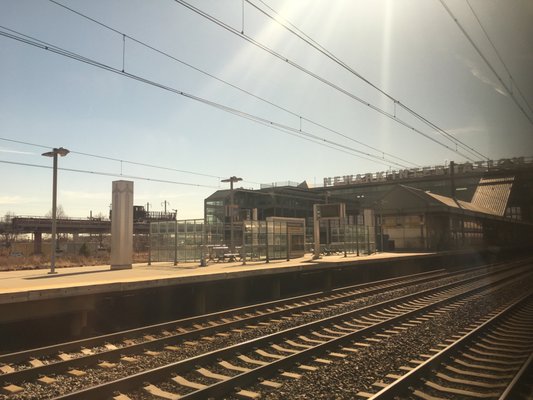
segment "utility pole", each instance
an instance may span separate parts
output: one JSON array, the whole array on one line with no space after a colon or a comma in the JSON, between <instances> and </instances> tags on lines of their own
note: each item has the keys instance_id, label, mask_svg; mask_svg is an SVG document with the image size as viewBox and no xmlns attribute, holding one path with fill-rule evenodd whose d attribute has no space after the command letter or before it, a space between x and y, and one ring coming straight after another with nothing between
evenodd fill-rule
<instances>
[{"instance_id":1,"label":"utility pole","mask_svg":"<svg viewBox=\"0 0 533 400\"><path fill-rule=\"evenodd\" d=\"M451 194L451 198L455 200L455 194L456 190L455 186L455 165L454 161L450 161L449 167L450 175Z\"/></svg>"},{"instance_id":2,"label":"utility pole","mask_svg":"<svg viewBox=\"0 0 533 400\"><path fill-rule=\"evenodd\" d=\"M234 241L234 191L234 187L233 186L234 182L242 181L242 178L234 176L230 177L231 178L221 180L221 182L229 182L230 184L230 249L233 254L235 252Z\"/></svg>"},{"instance_id":3,"label":"utility pole","mask_svg":"<svg viewBox=\"0 0 533 400\"><path fill-rule=\"evenodd\" d=\"M170 202L169 202L165 200L163 200L165 201L160 204L164 206L164 212L166 215L167 209L167 205L170 205Z\"/></svg>"}]
</instances>

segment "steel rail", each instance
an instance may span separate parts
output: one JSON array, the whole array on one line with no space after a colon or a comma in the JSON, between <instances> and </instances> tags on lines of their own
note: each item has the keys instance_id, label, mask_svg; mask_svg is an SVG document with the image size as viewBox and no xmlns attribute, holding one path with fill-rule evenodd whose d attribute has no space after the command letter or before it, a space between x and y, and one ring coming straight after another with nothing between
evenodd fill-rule
<instances>
[{"instance_id":1,"label":"steel rail","mask_svg":"<svg viewBox=\"0 0 533 400\"><path fill-rule=\"evenodd\" d=\"M532 299L533 294L529 294L522 296L513 303L500 312L445 348L395 381L372 396L368 400L384 400L403 395L412 386L422 378L427 377L429 372L454 354L456 354L473 341L478 336L494 325L498 323L511 312Z\"/></svg>"},{"instance_id":2,"label":"steel rail","mask_svg":"<svg viewBox=\"0 0 533 400\"><path fill-rule=\"evenodd\" d=\"M85 389L69 394L57 397L57 399L90 399L104 397L116 391L129 391L148 381L160 381L172 373L188 372L199 364L207 364L248 351L266 344L305 332L346 319L351 318L383 308L409 302L431 295L438 297L444 293L446 298L398 316L348 334L312 349L306 350L270 364L239 375L227 381L221 382L202 390L191 393L189 398L207 398L218 393L226 392L236 386L241 386L255 381L260 377L276 371L301 359L310 357L313 351L318 352L324 351L327 347L336 346L363 336L415 314L437 307L441 303L450 303L464 297L504 283L520 275L522 270L502 272L496 275L505 275L496 279L491 279L485 284L481 284L479 278L472 278L462 282L457 282L437 288L428 289L418 293L406 295L396 299L389 300L373 305L302 325L213 351L174 363ZM455 290L468 285L476 288L462 289L461 293L452 296L445 291Z\"/></svg>"},{"instance_id":3,"label":"steel rail","mask_svg":"<svg viewBox=\"0 0 533 400\"><path fill-rule=\"evenodd\" d=\"M470 272L487 268L496 268L505 267L505 265L495 264L497 265L481 266L468 271L460 271L452 273L446 273L444 269L440 269L399 277L392 278L361 284L337 288L327 292L318 292L230 309L171 321L88 338L6 354L0 355L0 364L14 363L41 356L56 354L61 351L66 352L86 347L92 347L116 340L130 339L142 334L157 333L164 330L204 323L211 320L234 317L236 315L255 312L259 309L265 309L285 306L289 303L295 303L315 300L315 302L299 306L295 306L293 310L298 310L298 307L317 306L324 302L339 300L339 298L332 298L336 295L343 296L342 292L370 289L369 290L357 293L346 294L346 298L376 293L382 290L401 287L405 285L418 284L436 279L456 276ZM323 301L320 297L327 298ZM290 311L289 308L283 311Z\"/></svg>"},{"instance_id":4,"label":"steel rail","mask_svg":"<svg viewBox=\"0 0 533 400\"><path fill-rule=\"evenodd\" d=\"M464 274L492 268L507 268L512 264L498 263L479 266L468 270L461 270L449 273L444 269L438 269L406 276L392 278L333 289L327 292L318 292L230 309L151 325L67 342L0 355L0 364L15 363L36 357L47 356L61 352L77 351L81 348L99 346L105 343L114 341L134 338L142 334L158 333L164 330L190 325L199 324L218 319L234 317L240 313L245 314L251 312L255 312L259 309L278 308L292 302L297 303L312 300L316 302L293 307L294 311L309 306L315 306L333 301L337 302L340 298L335 296L351 297L356 298L360 295L371 295L386 289L393 289L426 282L440 278L450 278ZM368 289L375 288L363 292L342 294L343 292ZM280 312L289 312L291 309L285 309ZM519 264L524 261L517 261L514 263ZM267 318L271 314L263 315ZM247 322L249 320L242 319L240 320ZM220 323L220 327L225 326Z\"/></svg>"},{"instance_id":5,"label":"steel rail","mask_svg":"<svg viewBox=\"0 0 533 400\"><path fill-rule=\"evenodd\" d=\"M521 397L519 393L521 386L527 383L532 384L531 380L527 381L525 380L530 379L533 372L533 352L524 363L513 379L505 390L501 395L498 400L514 400Z\"/></svg>"},{"instance_id":6,"label":"steel rail","mask_svg":"<svg viewBox=\"0 0 533 400\"><path fill-rule=\"evenodd\" d=\"M342 302L344 298L356 298L371 295L387 290L399 288L428 281L444 277L452 277L462 273L448 274L434 274L422 273L423 277L410 280L395 278L374 282L374 284L363 284L336 290L350 292L345 295L327 295L325 300L320 300L310 303L305 303L311 296L307 295L242 308L185 319L176 322L153 325L148 329L138 328L126 331L127 335L119 333L57 345L0 356L0 363L7 364L22 360L34 359L38 356L48 356L60 353L66 353L70 350L93 346L106 344L111 339L128 339L139 333L149 334L156 328L160 331L169 328L168 324L174 327L180 322L186 322L190 325L197 323L204 323L212 317L223 318L233 311L243 313L247 311L257 311L257 307L279 307L288 303L299 304L289 308L285 308L249 316L221 323L161 337L111 349L83 355L66 360L59 359L36 367L22 369L0 375L0 385L4 382L14 383L33 380L39 376L57 373L72 368L85 366L98 363L102 360L115 361L126 355L138 354L146 350L175 343L178 340L189 340L194 337L211 335L219 331L227 331L245 325L255 323L260 320L275 318L288 313L295 313L329 304ZM355 290L364 290L360 292L350 293ZM380 282L387 284L375 285Z\"/></svg>"}]
</instances>

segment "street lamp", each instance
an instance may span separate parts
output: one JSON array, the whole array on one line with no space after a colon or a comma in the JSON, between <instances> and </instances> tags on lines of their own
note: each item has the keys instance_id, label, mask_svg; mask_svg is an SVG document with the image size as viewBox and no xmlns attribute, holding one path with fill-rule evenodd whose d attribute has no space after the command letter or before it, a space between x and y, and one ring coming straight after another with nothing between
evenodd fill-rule
<instances>
[{"instance_id":1,"label":"street lamp","mask_svg":"<svg viewBox=\"0 0 533 400\"><path fill-rule=\"evenodd\" d=\"M178 210L176 209L172 209L173 212L174 210L175 220L175 232L174 251L174 266L176 266L178 262L177 260L178 252L178 225L177 214ZM166 213L166 204L169 203L165 201L165 215Z\"/></svg>"},{"instance_id":2,"label":"street lamp","mask_svg":"<svg viewBox=\"0 0 533 400\"><path fill-rule=\"evenodd\" d=\"M56 239L56 232L57 226L56 217L57 195L57 156L59 155L65 157L70 151L62 147L59 148L53 148L53 150L49 152L43 153L42 156L53 157L53 186L52 209L52 240L51 263L51 269L49 274L55 274Z\"/></svg>"},{"instance_id":3,"label":"street lamp","mask_svg":"<svg viewBox=\"0 0 533 400\"><path fill-rule=\"evenodd\" d=\"M221 180L221 182L229 182L230 184L230 249L232 253L235 253L234 242L234 229L233 225L234 219L234 200L233 183L235 182L242 181L242 178L234 176L230 177L231 178Z\"/></svg>"}]
</instances>

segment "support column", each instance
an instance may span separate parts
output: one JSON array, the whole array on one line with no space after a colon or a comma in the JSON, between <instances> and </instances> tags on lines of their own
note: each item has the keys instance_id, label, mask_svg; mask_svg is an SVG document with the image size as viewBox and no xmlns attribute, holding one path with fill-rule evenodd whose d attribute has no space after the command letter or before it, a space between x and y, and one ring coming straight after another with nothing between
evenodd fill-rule
<instances>
[{"instance_id":1,"label":"support column","mask_svg":"<svg viewBox=\"0 0 533 400\"><path fill-rule=\"evenodd\" d=\"M42 232L34 232L34 249L33 253L36 254L42 254Z\"/></svg>"},{"instance_id":2,"label":"support column","mask_svg":"<svg viewBox=\"0 0 533 400\"><path fill-rule=\"evenodd\" d=\"M328 271L324 273L324 291L327 292L331 291L333 288L333 273L330 271Z\"/></svg>"},{"instance_id":3,"label":"support column","mask_svg":"<svg viewBox=\"0 0 533 400\"><path fill-rule=\"evenodd\" d=\"M271 298L274 300L280 299L281 297L281 285L280 278L274 278L272 282L271 289Z\"/></svg>"},{"instance_id":4,"label":"support column","mask_svg":"<svg viewBox=\"0 0 533 400\"><path fill-rule=\"evenodd\" d=\"M200 285L200 284L195 287L194 292L194 305L195 313L199 315L204 314L205 314L207 309L206 302L206 297L207 293L206 286L204 285Z\"/></svg>"},{"instance_id":5,"label":"support column","mask_svg":"<svg viewBox=\"0 0 533 400\"><path fill-rule=\"evenodd\" d=\"M132 269L133 235L133 181L112 181L112 202L111 245L111 269Z\"/></svg>"},{"instance_id":6,"label":"support column","mask_svg":"<svg viewBox=\"0 0 533 400\"><path fill-rule=\"evenodd\" d=\"M81 310L72 316L70 323L70 332L72 336L77 337L81 336L81 335L87 327L88 317L88 310Z\"/></svg>"}]
</instances>

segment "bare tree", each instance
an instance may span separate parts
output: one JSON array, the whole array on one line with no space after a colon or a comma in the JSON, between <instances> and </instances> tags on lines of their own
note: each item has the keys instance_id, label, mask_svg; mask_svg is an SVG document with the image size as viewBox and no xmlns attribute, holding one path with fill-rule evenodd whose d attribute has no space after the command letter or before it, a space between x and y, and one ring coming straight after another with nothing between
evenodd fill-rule
<instances>
[{"instance_id":1,"label":"bare tree","mask_svg":"<svg viewBox=\"0 0 533 400\"><path fill-rule=\"evenodd\" d=\"M68 218L68 217L63 208L62 205L57 205L56 210L56 219L61 219ZM51 210L44 216L47 218L52 218L52 210Z\"/></svg>"},{"instance_id":2,"label":"bare tree","mask_svg":"<svg viewBox=\"0 0 533 400\"><path fill-rule=\"evenodd\" d=\"M11 245L16 239L17 235L13 230L12 223L12 219L17 215L13 212L9 211L0 219L0 236L2 239L2 247L9 249Z\"/></svg>"}]
</instances>

